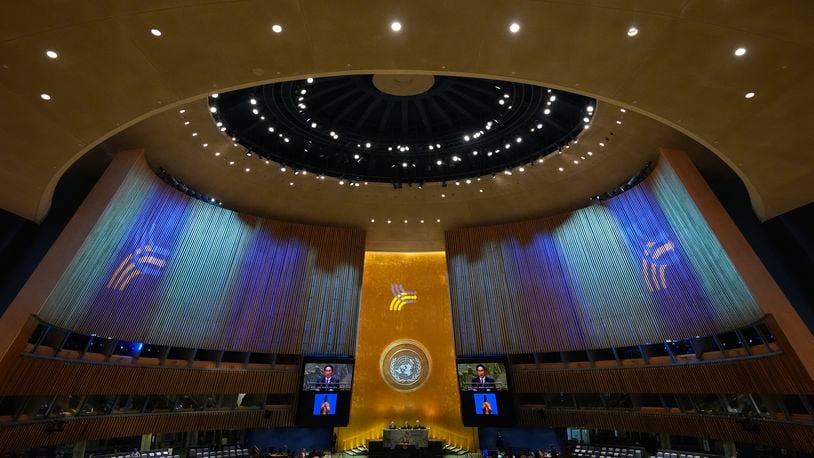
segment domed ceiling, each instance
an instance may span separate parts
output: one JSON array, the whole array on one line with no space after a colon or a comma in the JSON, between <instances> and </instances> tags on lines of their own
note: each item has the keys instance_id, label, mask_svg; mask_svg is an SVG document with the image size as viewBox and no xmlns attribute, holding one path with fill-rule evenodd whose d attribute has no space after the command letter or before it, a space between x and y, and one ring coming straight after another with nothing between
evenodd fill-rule
<instances>
[{"instance_id":1,"label":"domed ceiling","mask_svg":"<svg viewBox=\"0 0 814 458\"><path fill-rule=\"evenodd\" d=\"M424 75L354 75L283 82L212 95L209 99L210 109L219 130L252 153L298 170L349 180L392 183L396 186L476 177L501 172L539 159L567 145L591 122L596 102L591 98L539 86L487 79Z\"/></svg>"}]
</instances>

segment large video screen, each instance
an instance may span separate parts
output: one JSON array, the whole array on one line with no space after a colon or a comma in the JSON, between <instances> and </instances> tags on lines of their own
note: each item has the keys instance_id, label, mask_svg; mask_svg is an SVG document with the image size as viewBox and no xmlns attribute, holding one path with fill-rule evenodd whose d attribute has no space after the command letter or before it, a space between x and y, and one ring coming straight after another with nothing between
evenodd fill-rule
<instances>
[{"instance_id":1,"label":"large video screen","mask_svg":"<svg viewBox=\"0 0 814 458\"><path fill-rule=\"evenodd\" d=\"M312 414L315 415L335 415L337 406L337 394L331 393L317 394L314 399Z\"/></svg>"},{"instance_id":2,"label":"large video screen","mask_svg":"<svg viewBox=\"0 0 814 458\"><path fill-rule=\"evenodd\" d=\"M512 396L510 392L510 375L505 357L459 357L457 363L457 372L460 392L461 412L463 421L466 426L485 427L510 426L514 423Z\"/></svg>"},{"instance_id":3,"label":"large video screen","mask_svg":"<svg viewBox=\"0 0 814 458\"><path fill-rule=\"evenodd\" d=\"M305 362L303 372L303 391L349 391L352 385L353 371L353 365L348 363L324 362Z\"/></svg>"},{"instance_id":4,"label":"large video screen","mask_svg":"<svg viewBox=\"0 0 814 458\"><path fill-rule=\"evenodd\" d=\"M484 362L480 363L458 363L457 369L459 384L461 391L508 391L508 385L506 367L503 363L497 362Z\"/></svg>"},{"instance_id":5,"label":"large video screen","mask_svg":"<svg viewBox=\"0 0 814 458\"><path fill-rule=\"evenodd\" d=\"M353 359L349 357L333 357L325 355L315 355L303 357L301 389L298 401L296 425L301 426L330 427L347 425L349 420L350 402L354 368Z\"/></svg>"}]
</instances>

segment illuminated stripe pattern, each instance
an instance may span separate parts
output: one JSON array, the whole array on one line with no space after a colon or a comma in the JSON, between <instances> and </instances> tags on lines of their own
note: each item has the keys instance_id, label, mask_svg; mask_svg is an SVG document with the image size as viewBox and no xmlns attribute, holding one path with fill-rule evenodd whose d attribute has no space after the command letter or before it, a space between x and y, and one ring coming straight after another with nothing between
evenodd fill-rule
<instances>
[{"instance_id":1,"label":"illuminated stripe pattern","mask_svg":"<svg viewBox=\"0 0 814 458\"><path fill-rule=\"evenodd\" d=\"M457 353L461 354L541 352L629 345L706 334L732 329L759 320L761 313L749 290L695 206L676 173L663 162L645 182L618 197L566 214L533 221L450 231L445 234Z\"/></svg>"},{"instance_id":2,"label":"illuminated stripe pattern","mask_svg":"<svg viewBox=\"0 0 814 458\"><path fill-rule=\"evenodd\" d=\"M163 184L143 162L131 170L40 311L43 319L60 326L86 333L167 345L276 353L350 353L354 352L364 250L364 233L358 230L283 223L240 214L193 199Z\"/></svg>"}]
</instances>

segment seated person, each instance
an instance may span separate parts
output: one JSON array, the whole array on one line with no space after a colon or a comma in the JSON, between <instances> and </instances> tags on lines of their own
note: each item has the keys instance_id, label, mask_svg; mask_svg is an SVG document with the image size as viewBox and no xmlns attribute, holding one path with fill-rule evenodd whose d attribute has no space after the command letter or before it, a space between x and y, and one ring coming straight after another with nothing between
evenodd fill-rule
<instances>
[{"instance_id":1,"label":"seated person","mask_svg":"<svg viewBox=\"0 0 814 458\"><path fill-rule=\"evenodd\" d=\"M471 385L471 389L477 391L488 391L493 390L497 387L493 378L487 375L486 369L484 365L478 364L476 367L477 376L472 378Z\"/></svg>"},{"instance_id":2,"label":"seated person","mask_svg":"<svg viewBox=\"0 0 814 458\"><path fill-rule=\"evenodd\" d=\"M396 425L395 421L391 421L388 427L388 429L398 429L397 425Z\"/></svg>"},{"instance_id":3,"label":"seated person","mask_svg":"<svg viewBox=\"0 0 814 458\"><path fill-rule=\"evenodd\" d=\"M400 429L412 429L408 421L406 419Z\"/></svg>"},{"instance_id":4,"label":"seated person","mask_svg":"<svg viewBox=\"0 0 814 458\"><path fill-rule=\"evenodd\" d=\"M419 420L416 420L415 424L413 427L413 429L426 429L426 427L422 425L421 424Z\"/></svg>"}]
</instances>

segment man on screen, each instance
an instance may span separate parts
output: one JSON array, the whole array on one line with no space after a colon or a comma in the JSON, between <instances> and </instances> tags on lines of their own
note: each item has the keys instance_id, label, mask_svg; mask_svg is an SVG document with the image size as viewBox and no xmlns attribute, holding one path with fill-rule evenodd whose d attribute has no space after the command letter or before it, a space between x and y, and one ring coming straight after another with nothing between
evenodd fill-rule
<instances>
[{"instance_id":1,"label":"man on screen","mask_svg":"<svg viewBox=\"0 0 814 458\"><path fill-rule=\"evenodd\" d=\"M317 389L322 390L333 390L338 389L341 381L340 378L334 375L334 369L332 365L329 364L324 366L323 371L323 377L317 385Z\"/></svg>"},{"instance_id":2,"label":"man on screen","mask_svg":"<svg viewBox=\"0 0 814 458\"><path fill-rule=\"evenodd\" d=\"M496 387L495 382L493 378L487 375L485 366L479 363L476 367L477 376L472 378L471 385L471 389L478 391L487 391L494 390Z\"/></svg>"}]
</instances>

